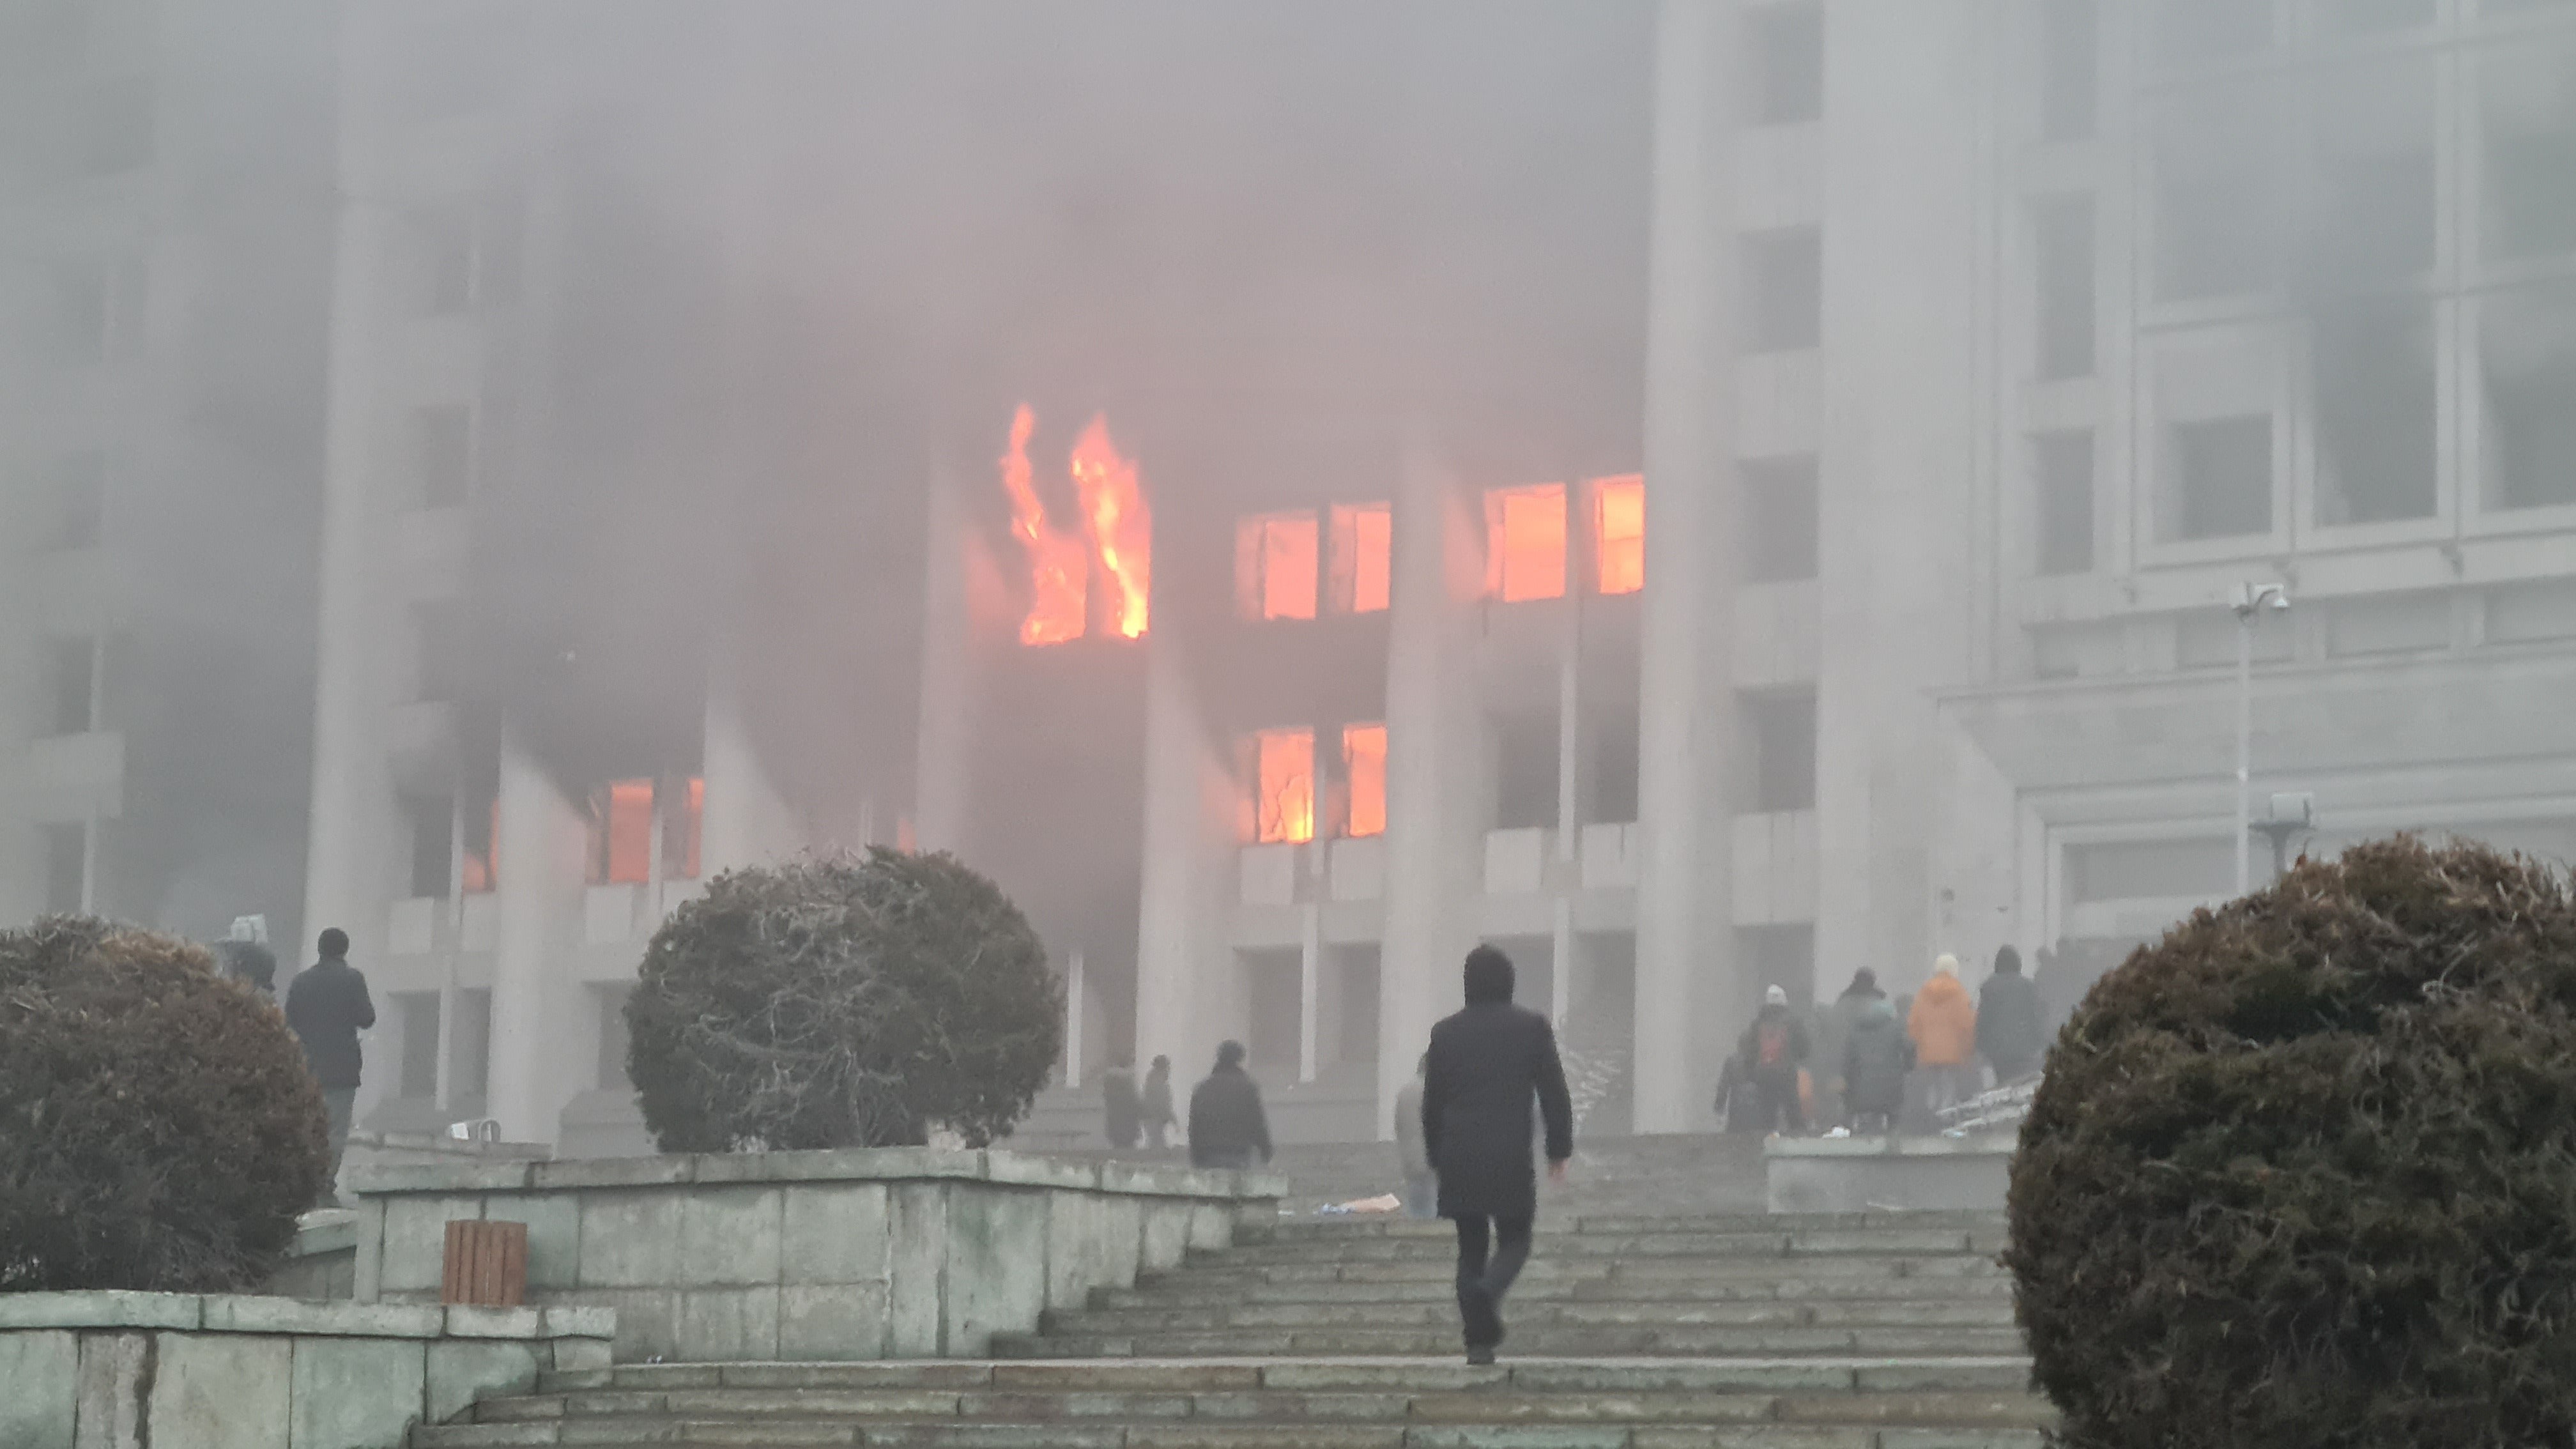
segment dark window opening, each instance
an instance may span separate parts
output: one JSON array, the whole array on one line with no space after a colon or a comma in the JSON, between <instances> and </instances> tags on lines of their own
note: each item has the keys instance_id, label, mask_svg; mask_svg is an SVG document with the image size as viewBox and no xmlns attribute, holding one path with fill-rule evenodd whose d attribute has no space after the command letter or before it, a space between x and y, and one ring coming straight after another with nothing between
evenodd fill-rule
<instances>
[{"instance_id":1,"label":"dark window opening","mask_svg":"<svg viewBox=\"0 0 2576 1449\"><path fill-rule=\"evenodd\" d=\"M2096 365L2095 215L2091 196L2071 196L2045 200L2034 209L2036 359L2038 376L2045 381L2093 375Z\"/></svg>"},{"instance_id":2,"label":"dark window opening","mask_svg":"<svg viewBox=\"0 0 2576 1449\"><path fill-rule=\"evenodd\" d=\"M1757 583L1781 582L1816 578L1818 571L1819 537L1818 461L1811 455L1745 461L1739 465L1742 560L1746 581Z\"/></svg>"},{"instance_id":3,"label":"dark window opening","mask_svg":"<svg viewBox=\"0 0 2576 1449\"><path fill-rule=\"evenodd\" d=\"M408 894L413 897L444 898L449 895L452 862L453 822L452 803L444 798L415 797L405 801L404 808L409 824L411 850Z\"/></svg>"},{"instance_id":4,"label":"dark window opening","mask_svg":"<svg viewBox=\"0 0 2576 1449\"><path fill-rule=\"evenodd\" d=\"M1780 986L1786 991L1793 1011L1804 1011L1817 1001L1812 923L1755 925L1739 928L1738 940L1743 962L1758 989Z\"/></svg>"},{"instance_id":5,"label":"dark window opening","mask_svg":"<svg viewBox=\"0 0 2576 1449\"><path fill-rule=\"evenodd\" d=\"M1811 809L1815 805L1817 704L1813 689L1799 691L1758 693L1743 696L1748 764L1752 775L1748 796L1754 813L1773 813Z\"/></svg>"},{"instance_id":6,"label":"dark window opening","mask_svg":"<svg viewBox=\"0 0 2576 1449\"><path fill-rule=\"evenodd\" d=\"M1551 827L1557 823L1558 787L1558 732L1555 712L1496 716L1493 725L1496 768L1495 829Z\"/></svg>"},{"instance_id":7,"label":"dark window opening","mask_svg":"<svg viewBox=\"0 0 2576 1449\"><path fill-rule=\"evenodd\" d=\"M2093 567L2094 541L2095 441L2090 429L2040 434L2032 438L2032 459L2035 484L2036 572L2046 577L2088 572Z\"/></svg>"},{"instance_id":8,"label":"dark window opening","mask_svg":"<svg viewBox=\"0 0 2576 1449\"><path fill-rule=\"evenodd\" d=\"M2576 410L2568 404L2576 395L2576 291L2555 290L2499 294L2489 299L2481 325L2490 505L2506 509L2576 504Z\"/></svg>"},{"instance_id":9,"label":"dark window opening","mask_svg":"<svg viewBox=\"0 0 2576 1449\"><path fill-rule=\"evenodd\" d=\"M1603 718L1592 729L1592 787L1588 813L1590 821L1600 823L1634 822L1638 817L1639 787L1639 721L1632 712Z\"/></svg>"},{"instance_id":10,"label":"dark window opening","mask_svg":"<svg viewBox=\"0 0 2576 1449\"><path fill-rule=\"evenodd\" d=\"M2436 512L2437 385L2431 319L2419 306L2353 310L2318 319L2314 347L2318 420L2319 511L2326 524L2363 523L2429 517Z\"/></svg>"},{"instance_id":11,"label":"dark window opening","mask_svg":"<svg viewBox=\"0 0 2576 1449\"><path fill-rule=\"evenodd\" d=\"M439 1031L439 992L420 992L395 994L393 1000L401 1025L399 1073L399 1096L416 1099L435 1098L437 1087L437 1054Z\"/></svg>"},{"instance_id":12,"label":"dark window opening","mask_svg":"<svg viewBox=\"0 0 2576 1449\"><path fill-rule=\"evenodd\" d=\"M2551 133L2496 136L2488 141L2484 185L2487 207L2486 248L2490 255L2510 257L2563 253L2576 249L2576 120L2568 120Z\"/></svg>"},{"instance_id":13,"label":"dark window opening","mask_svg":"<svg viewBox=\"0 0 2576 1449\"><path fill-rule=\"evenodd\" d=\"M1824 79L1824 18L1822 5L1813 0L1755 5L1746 12L1748 50L1753 60L1754 121L1758 124L1790 124L1818 120L1822 114Z\"/></svg>"},{"instance_id":14,"label":"dark window opening","mask_svg":"<svg viewBox=\"0 0 2576 1449\"><path fill-rule=\"evenodd\" d=\"M1750 351L1773 352L1806 349L1818 345L1821 328L1821 237L1815 228L1799 228L1745 236Z\"/></svg>"},{"instance_id":15,"label":"dark window opening","mask_svg":"<svg viewBox=\"0 0 2576 1449\"><path fill-rule=\"evenodd\" d=\"M2177 423L2169 428L2171 500L2171 537L2186 541L2269 533L2272 526L2272 419L2266 415Z\"/></svg>"}]
</instances>

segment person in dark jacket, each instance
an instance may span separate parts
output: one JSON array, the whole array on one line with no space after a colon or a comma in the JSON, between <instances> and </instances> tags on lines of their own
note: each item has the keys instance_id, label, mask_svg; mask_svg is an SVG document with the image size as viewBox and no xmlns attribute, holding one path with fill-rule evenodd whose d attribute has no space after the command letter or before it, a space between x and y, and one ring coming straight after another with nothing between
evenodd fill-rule
<instances>
[{"instance_id":1,"label":"person in dark jacket","mask_svg":"<svg viewBox=\"0 0 2576 1449\"><path fill-rule=\"evenodd\" d=\"M1552 1029L1545 1016L1513 1005L1514 969L1507 955L1487 944L1469 953L1464 966L1464 1008L1434 1026L1425 1063L1421 1111L1424 1147L1437 1176L1439 1213L1455 1222L1458 1244L1457 1292L1469 1363L1490 1363L1505 1334L1500 1304L1528 1257L1536 1204L1535 1175L1531 1154L1533 1100L1543 1123L1550 1177L1560 1182L1572 1153L1572 1109Z\"/></svg>"},{"instance_id":2,"label":"person in dark jacket","mask_svg":"<svg viewBox=\"0 0 2576 1449\"><path fill-rule=\"evenodd\" d=\"M1894 1133L1905 1102L1907 1080L1914 1066L1914 1048L1895 1007L1883 994L1874 992L1859 1004L1846 1040L1840 1069L1843 1075L1845 1104L1851 1131Z\"/></svg>"},{"instance_id":3,"label":"person in dark jacket","mask_svg":"<svg viewBox=\"0 0 2576 1449\"><path fill-rule=\"evenodd\" d=\"M1130 1067L1123 1062L1109 1068L1102 1077L1105 1136L1114 1149L1131 1151L1139 1141L1141 1101Z\"/></svg>"},{"instance_id":4,"label":"person in dark jacket","mask_svg":"<svg viewBox=\"0 0 2576 1449\"><path fill-rule=\"evenodd\" d=\"M317 963L293 977L283 1012L302 1044L309 1066L321 1088L329 1119L331 1178L325 1192L336 1198L338 1172L362 1069L358 1032L375 1025L375 1013L364 976L345 961L350 941L342 930L332 927L319 934Z\"/></svg>"},{"instance_id":5,"label":"person in dark jacket","mask_svg":"<svg viewBox=\"0 0 2576 1449\"><path fill-rule=\"evenodd\" d=\"M1212 1073L1195 1088L1191 1100L1188 1130L1191 1162L1196 1167L1246 1169L1270 1160L1273 1150L1258 1084L1243 1069L1245 1049L1240 1042L1229 1040L1221 1044Z\"/></svg>"},{"instance_id":6,"label":"person in dark jacket","mask_svg":"<svg viewBox=\"0 0 2576 1449\"><path fill-rule=\"evenodd\" d=\"M1827 1009L1824 1028L1819 1032L1815 1056L1827 1081L1821 1085L1819 1097L1830 1104L1822 1120L1849 1127L1851 1109L1846 1101L1847 1085L1843 1075L1846 1048L1853 1025L1872 1000L1886 1000L1872 969L1865 967L1857 969L1851 983Z\"/></svg>"},{"instance_id":7,"label":"person in dark jacket","mask_svg":"<svg viewBox=\"0 0 2576 1449\"><path fill-rule=\"evenodd\" d=\"M1739 1043L1738 1055L1745 1065L1745 1077L1753 1087L1758 1131L1766 1134L1779 1130L1783 1121L1791 1133L1805 1130L1797 1078L1810 1053L1810 1039L1805 1023L1792 1013L1785 988L1775 984L1767 989L1764 1007Z\"/></svg>"},{"instance_id":8,"label":"person in dark jacket","mask_svg":"<svg viewBox=\"0 0 2576 1449\"><path fill-rule=\"evenodd\" d=\"M2041 1008L2034 982L2023 975L2017 949L2007 943L1996 951L1993 974L1981 988L1976 1033L1978 1053L1992 1066L1999 1087L2035 1072L2045 1047Z\"/></svg>"},{"instance_id":9,"label":"person in dark jacket","mask_svg":"<svg viewBox=\"0 0 2576 1449\"><path fill-rule=\"evenodd\" d=\"M1153 1059L1141 1092L1141 1124L1147 1146L1156 1153L1165 1151L1168 1145L1167 1136L1169 1129L1177 1125L1170 1079L1171 1063L1168 1055L1157 1055Z\"/></svg>"}]
</instances>

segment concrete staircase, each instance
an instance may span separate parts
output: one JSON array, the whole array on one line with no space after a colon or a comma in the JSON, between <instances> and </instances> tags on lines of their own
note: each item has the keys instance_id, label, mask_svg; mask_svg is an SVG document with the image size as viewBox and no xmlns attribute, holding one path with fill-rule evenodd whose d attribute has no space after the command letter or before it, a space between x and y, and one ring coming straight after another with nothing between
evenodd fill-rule
<instances>
[{"instance_id":1,"label":"concrete staircase","mask_svg":"<svg viewBox=\"0 0 2576 1449\"><path fill-rule=\"evenodd\" d=\"M1511 1330L1500 1365L1470 1368L1459 1357L1446 1224L1379 1220L1284 1220L1267 1240L1204 1256L994 1344L994 1360L965 1363L641 1365L555 1376L530 1395L485 1401L469 1422L415 1430L414 1449L541 1444L870 1445L957 1449L1871 1449L2036 1449L2051 1415L2028 1386L2006 1280L1994 1265L2001 1224L1985 1217L1820 1218L1593 1216L1542 1228L1533 1262L1507 1306Z\"/></svg>"}]
</instances>

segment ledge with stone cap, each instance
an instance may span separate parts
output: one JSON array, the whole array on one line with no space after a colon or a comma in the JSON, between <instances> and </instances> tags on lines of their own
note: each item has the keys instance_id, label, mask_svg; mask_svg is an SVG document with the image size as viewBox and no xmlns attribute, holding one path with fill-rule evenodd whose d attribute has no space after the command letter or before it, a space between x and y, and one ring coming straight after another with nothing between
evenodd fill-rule
<instances>
[{"instance_id":1,"label":"ledge with stone cap","mask_svg":"<svg viewBox=\"0 0 2576 1449\"><path fill-rule=\"evenodd\" d=\"M568 1306L505 1308L317 1301L255 1295L198 1294L97 1290L0 1293L0 1330L136 1330L403 1339L463 1338L529 1340L612 1339L615 1331L615 1311L604 1307Z\"/></svg>"},{"instance_id":2,"label":"ledge with stone cap","mask_svg":"<svg viewBox=\"0 0 2576 1449\"><path fill-rule=\"evenodd\" d=\"M411 1164L351 1167L344 1180L360 1196L443 1195L703 1184L744 1185L769 1183L961 1181L1094 1192L1125 1196L1239 1201L1281 1198L1288 1191L1285 1177L1274 1173L1170 1167L1052 1158L993 1149L965 1150L894 1148L705 1154L528 1162L500 1161Z\"/></svg>"},{"instance_id":3,"label":"ledge with stone cap","mask_svg":"<svg viewBox=\"0 0 2576 1449\"><path fill-rule=\"evenodd\" d=\"M1949 1211L2001 1212L2018 1137L2010 1132L1964 1136L1809 1138L1781 1138L1765 1143L1764 1158L1767 1203L1772 1212Z\"/></svg>"},{"instance_id":4,"label":"ledge with stone cap","mask_svg":"<svg viewBox=\"0 0 2576 1449\"><path fill-rule=\"evenodd\" d=\"M1910 1157L1943 1158L2000 1154L2008 1156L2017 1148L2017 1136L2009 1132L1958 1137L1856 1135L1844 1138L1812 1137L1777 1137L1764 1142L1764 1158L1812 1158L1816 1159Z\"/></svg>"}]
</instances>

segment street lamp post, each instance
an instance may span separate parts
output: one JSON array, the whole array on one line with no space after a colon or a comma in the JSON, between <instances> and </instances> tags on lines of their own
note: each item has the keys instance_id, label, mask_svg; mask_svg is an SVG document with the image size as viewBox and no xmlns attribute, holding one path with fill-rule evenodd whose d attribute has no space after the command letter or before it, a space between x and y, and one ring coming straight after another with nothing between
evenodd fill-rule
<instances>
[{"instance_id":1,"label":"street lamp post","mask_svg":"<svg viewBox=\"0 0 2576 1449\"><path fill-rule=\"evenodd\" d=\"M2238 897L2250 892L2251 782L2251 744L2252 740L2251 673L2254 628L2258 617L2263 611L2286 612L2292 604L2283 584L2239 583L2233 607L2238 623L2238 690L2235 858L2235 886Z\"/></svg>"}]
</instances>

